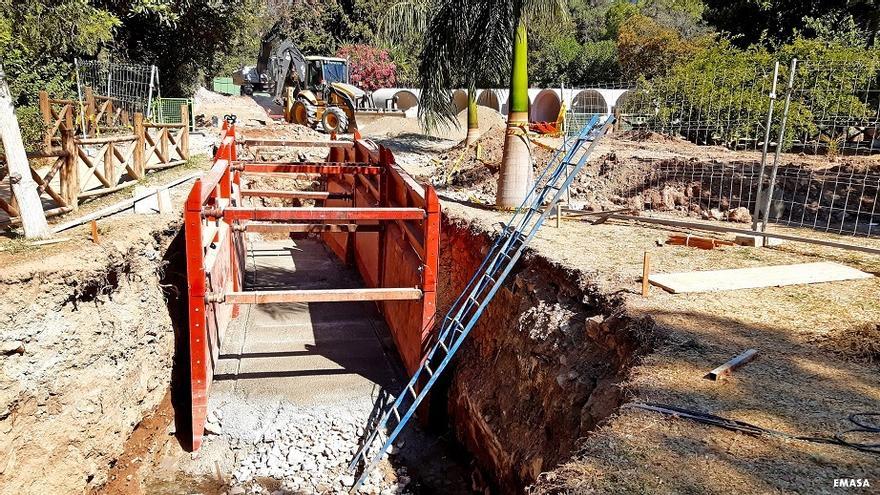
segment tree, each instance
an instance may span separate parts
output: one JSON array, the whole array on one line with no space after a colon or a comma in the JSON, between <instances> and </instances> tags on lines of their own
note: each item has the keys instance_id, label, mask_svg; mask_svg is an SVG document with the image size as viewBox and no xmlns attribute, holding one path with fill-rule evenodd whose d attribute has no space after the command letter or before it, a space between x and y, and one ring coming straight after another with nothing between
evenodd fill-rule
<instances>
[{"instance_id":1,"label":"tree","mask_svg":"<svg viewBox=\"0 0 880 495\"><path fill-rule=\"evenodd\" d=\"M14 196L18 204L19 214L25 234L27 238L43 237L49 233L48 227L40 198L37 190L37 186L32 177L14 108L2 65L0 65L0 135L6 155L6 159Z\"/></svg>"},{"instance_id":2,"label":"tree","mask_svg":"<svg viewBox=\"0 0 880 495\"><path fill-rule=\"evenodd\" d=\"M349 59L350 80L352 84L366 90L371 91L381 88L395 87L396 83L396 66L390 59L387 50L363 44L345 45L338 50L335 56Z\"/></svg>"},{"instance_id":3,"label":"tree","mask_svg":"<svg viewBox=\"0 0 880 495\"><path fill-rule=\"evenodd\" d=\"M798 36L815 37L810 25L811 20L821 19L830 16L851 15L863 34L862 41L863 46L871 47L875 46L880 25L880 0L704 0L705 6L704 19L717 28L732 35L735 42L743 48L758 42L767 42L771 45L780 45L791 41Z\"/></svg>"},{"instance_id":4,"label":"tree","mask_svg":"<svg viewBox=\"0 0 880 495\"><path fill-rule=\"evenodd\" d=\"M642 76L649 78L661 75L679 59L688 54L691 50L692 44L682 39L678 32L670 28L661 25L647 16L638 14L629 18L620 25L617 43L618 54L623 75L632 79Z\"/></svg>"},{"instance_id":5,"label":"tree","mask_svg":"<svg viewBox=\"0 0 880 495\"><path fill-rule=\"evenodd\" d=\"M42 143L43 125L36 103L39 90L45 90L57 98L72 96L74 92L73 57L95 54L103 44L112 40L113 30L120 24L120 20L110 12L79 0L34 0L25 2L13 0L0 0L0 52L8 80L8 86L12 103L15 107L25 144L28 149L35 149Z\"/></svg>"}]
</instances>

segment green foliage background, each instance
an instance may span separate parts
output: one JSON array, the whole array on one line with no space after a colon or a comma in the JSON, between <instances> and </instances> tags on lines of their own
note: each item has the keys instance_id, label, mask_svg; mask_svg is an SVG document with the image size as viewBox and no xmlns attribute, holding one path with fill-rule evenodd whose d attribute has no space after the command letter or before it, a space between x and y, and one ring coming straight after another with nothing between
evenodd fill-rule
<instances>
[{"instance_id":1,"label":"green foliage background","mask_svg":"<svg viewBox=\"0 0 880 495\"><path fill-rule=\"evenodd\" d=\"M663 101L687 102L687 107L701 115L715 115L726 124L714 132L722 139L733 139L746 132L732 116L764 112L767 99L758 97L774 59L786 61L796 56L808 62L802 70L830 63L841 70L817 82L805 101L794 102L791 118L799 132L810 133L817 115L835 110L868 115L872 104L838 90L848 84L865 84L876 75L878 55L875 48L880 20L880 1L866 0L566 0L567 15L536 19L529 23L529 65L531 85L546 87L575 87L610 81L642 81L643 91L628 103L660 107ZM389 36L390 27L401 23L396 6L409 6L428 17L435 0L59 0L0 0L0 53L27 142L36 144L43 129L35 104L40 89L62 98L74 93L73 61L76 57L158 65L163 96L190 96L195 87L218 75L229 75L240 66L254 64L262 37L277 20L282 22L283 32L307 54L331 55L345 44L367 44L388 49L401 86L416 85L425 29L416 29L405 36ZM505 74L476 74L478 85L506 85ZM655 118L666 123L686 117L668 108L658 108ZM804 73L798 79L810 80L811 75Z\"/></svg>"}]
</instances>

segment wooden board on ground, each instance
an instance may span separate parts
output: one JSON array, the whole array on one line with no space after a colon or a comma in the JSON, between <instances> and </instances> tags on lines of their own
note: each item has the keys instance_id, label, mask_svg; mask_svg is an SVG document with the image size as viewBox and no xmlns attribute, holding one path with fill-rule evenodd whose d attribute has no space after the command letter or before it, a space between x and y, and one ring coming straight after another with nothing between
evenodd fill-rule
<instances>
[{"instance_id":1,"label":"wooden board on ground","mask_svg":"<svg viewBox=\"0 0 880 495\"><path fill-rule=\"evenodd\" d=\"M840 264L829 262L811 263L719 270L672 273L653 273L648 277L651 283L673 293L709 292L827 282L869 278L874 275Z\"/></svg>"}]
</instances>

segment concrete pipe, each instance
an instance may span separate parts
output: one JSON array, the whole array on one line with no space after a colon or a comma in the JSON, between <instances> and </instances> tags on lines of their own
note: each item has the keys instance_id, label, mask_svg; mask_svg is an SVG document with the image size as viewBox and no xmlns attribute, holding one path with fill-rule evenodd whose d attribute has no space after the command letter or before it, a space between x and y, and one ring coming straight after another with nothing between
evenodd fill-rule
<instances>
[{"instance_id":1,"label":"concrete pipe","mask_svg":"<svg viewBox=\"0 0 880 495\"><path fill-rule=\"evenodd\" d=\"M614 90L616 93L612 94L613 100L610 100L612 107L612 112L619 111L617 110L625 111L627 96L632 91L629 89L622 89L618 90Z\"/></svg>"},{"instance_id":2,"label":"concrete pipe","mask_svg":"<svg viewBox=\"0 0 880 495\"><path fill-rule=\"evenodd\" d=\"M401 88L384 88L376 90L372 94L373 103L378 109L399 109L405 111L418 106L419 102L419 90L415 89Z\"/></svg>"},{"instance_id":3,"label":"concrete pipe","mask_svg":"<svg viewBox=\"0 0 880 495\"><path fill-rule=\"evenodd\" d=\"M483 89L478 91L477 98L477 105L487 107L499 112L501 112L501 100L496 89Z\"/></svg>"},{"instance_id":4,"label":"concrete pipe","mask_svg":"<svg viewBox=\"0 0 880 495\"><path fill-rule=\"evenodd\" d=\"M599 114L606 115L611 113L611 107L605 97L599 89L584 89L574 93L570 106L571 112L582 114Z\"/></svg>"},{"instance_id":5,"label":"concrete pipe","mask_svg":"<svg viewBox=\"0 0 880 495\"><path fill-rule=\"evenodd\" d=\"M539 90L531 100L530 117L530 122L555 122L558 118L562 105L562 100L561 91L557 89L546 89Z\"/></svg>"},{"instance_id":6,"label":"concrete pipe","mask_svg":"<svg viewBox=\"0 0 880 495\"><path fill-rule=\"evenodd\" d=\"M458 89L453 92L452 97L452 101L455 112L457 114L467 109L468 101L468 94L467 90L463 89Z\"/></svg>"}]
</instances>

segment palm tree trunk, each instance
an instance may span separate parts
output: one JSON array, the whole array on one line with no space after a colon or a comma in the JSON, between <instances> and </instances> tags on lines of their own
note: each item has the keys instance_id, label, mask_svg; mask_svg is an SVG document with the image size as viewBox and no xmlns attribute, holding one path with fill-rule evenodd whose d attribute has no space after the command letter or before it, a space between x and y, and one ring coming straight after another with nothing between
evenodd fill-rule
<instances>
[{"instance_id":1,"label":"palm tree trunk","mask_svg":"<svg viewBox=\"0 0 880 495\"><path fill-rule=\"evenodd\" d=\"M527 38L525 21L521 19L517 27L513 47L513 56L508 121L496 199L496 208L518 208L529 192L532 181L532 172L530 155L526 132L528 128L528 83L527 60Z\"/></svg>"},{"instance_id":2,"label":"palm tree trunk","mask_svg":"<svg viewBox=\"0 0 880 495\"><path fill-rule=\"evenodd\" d=\"M467 124L467 130L466 145L469 146L477 140L480 134L478 119L478 110L476 100L476 91L473 83L468 87Z\"/></svg>"}]
</instances>

